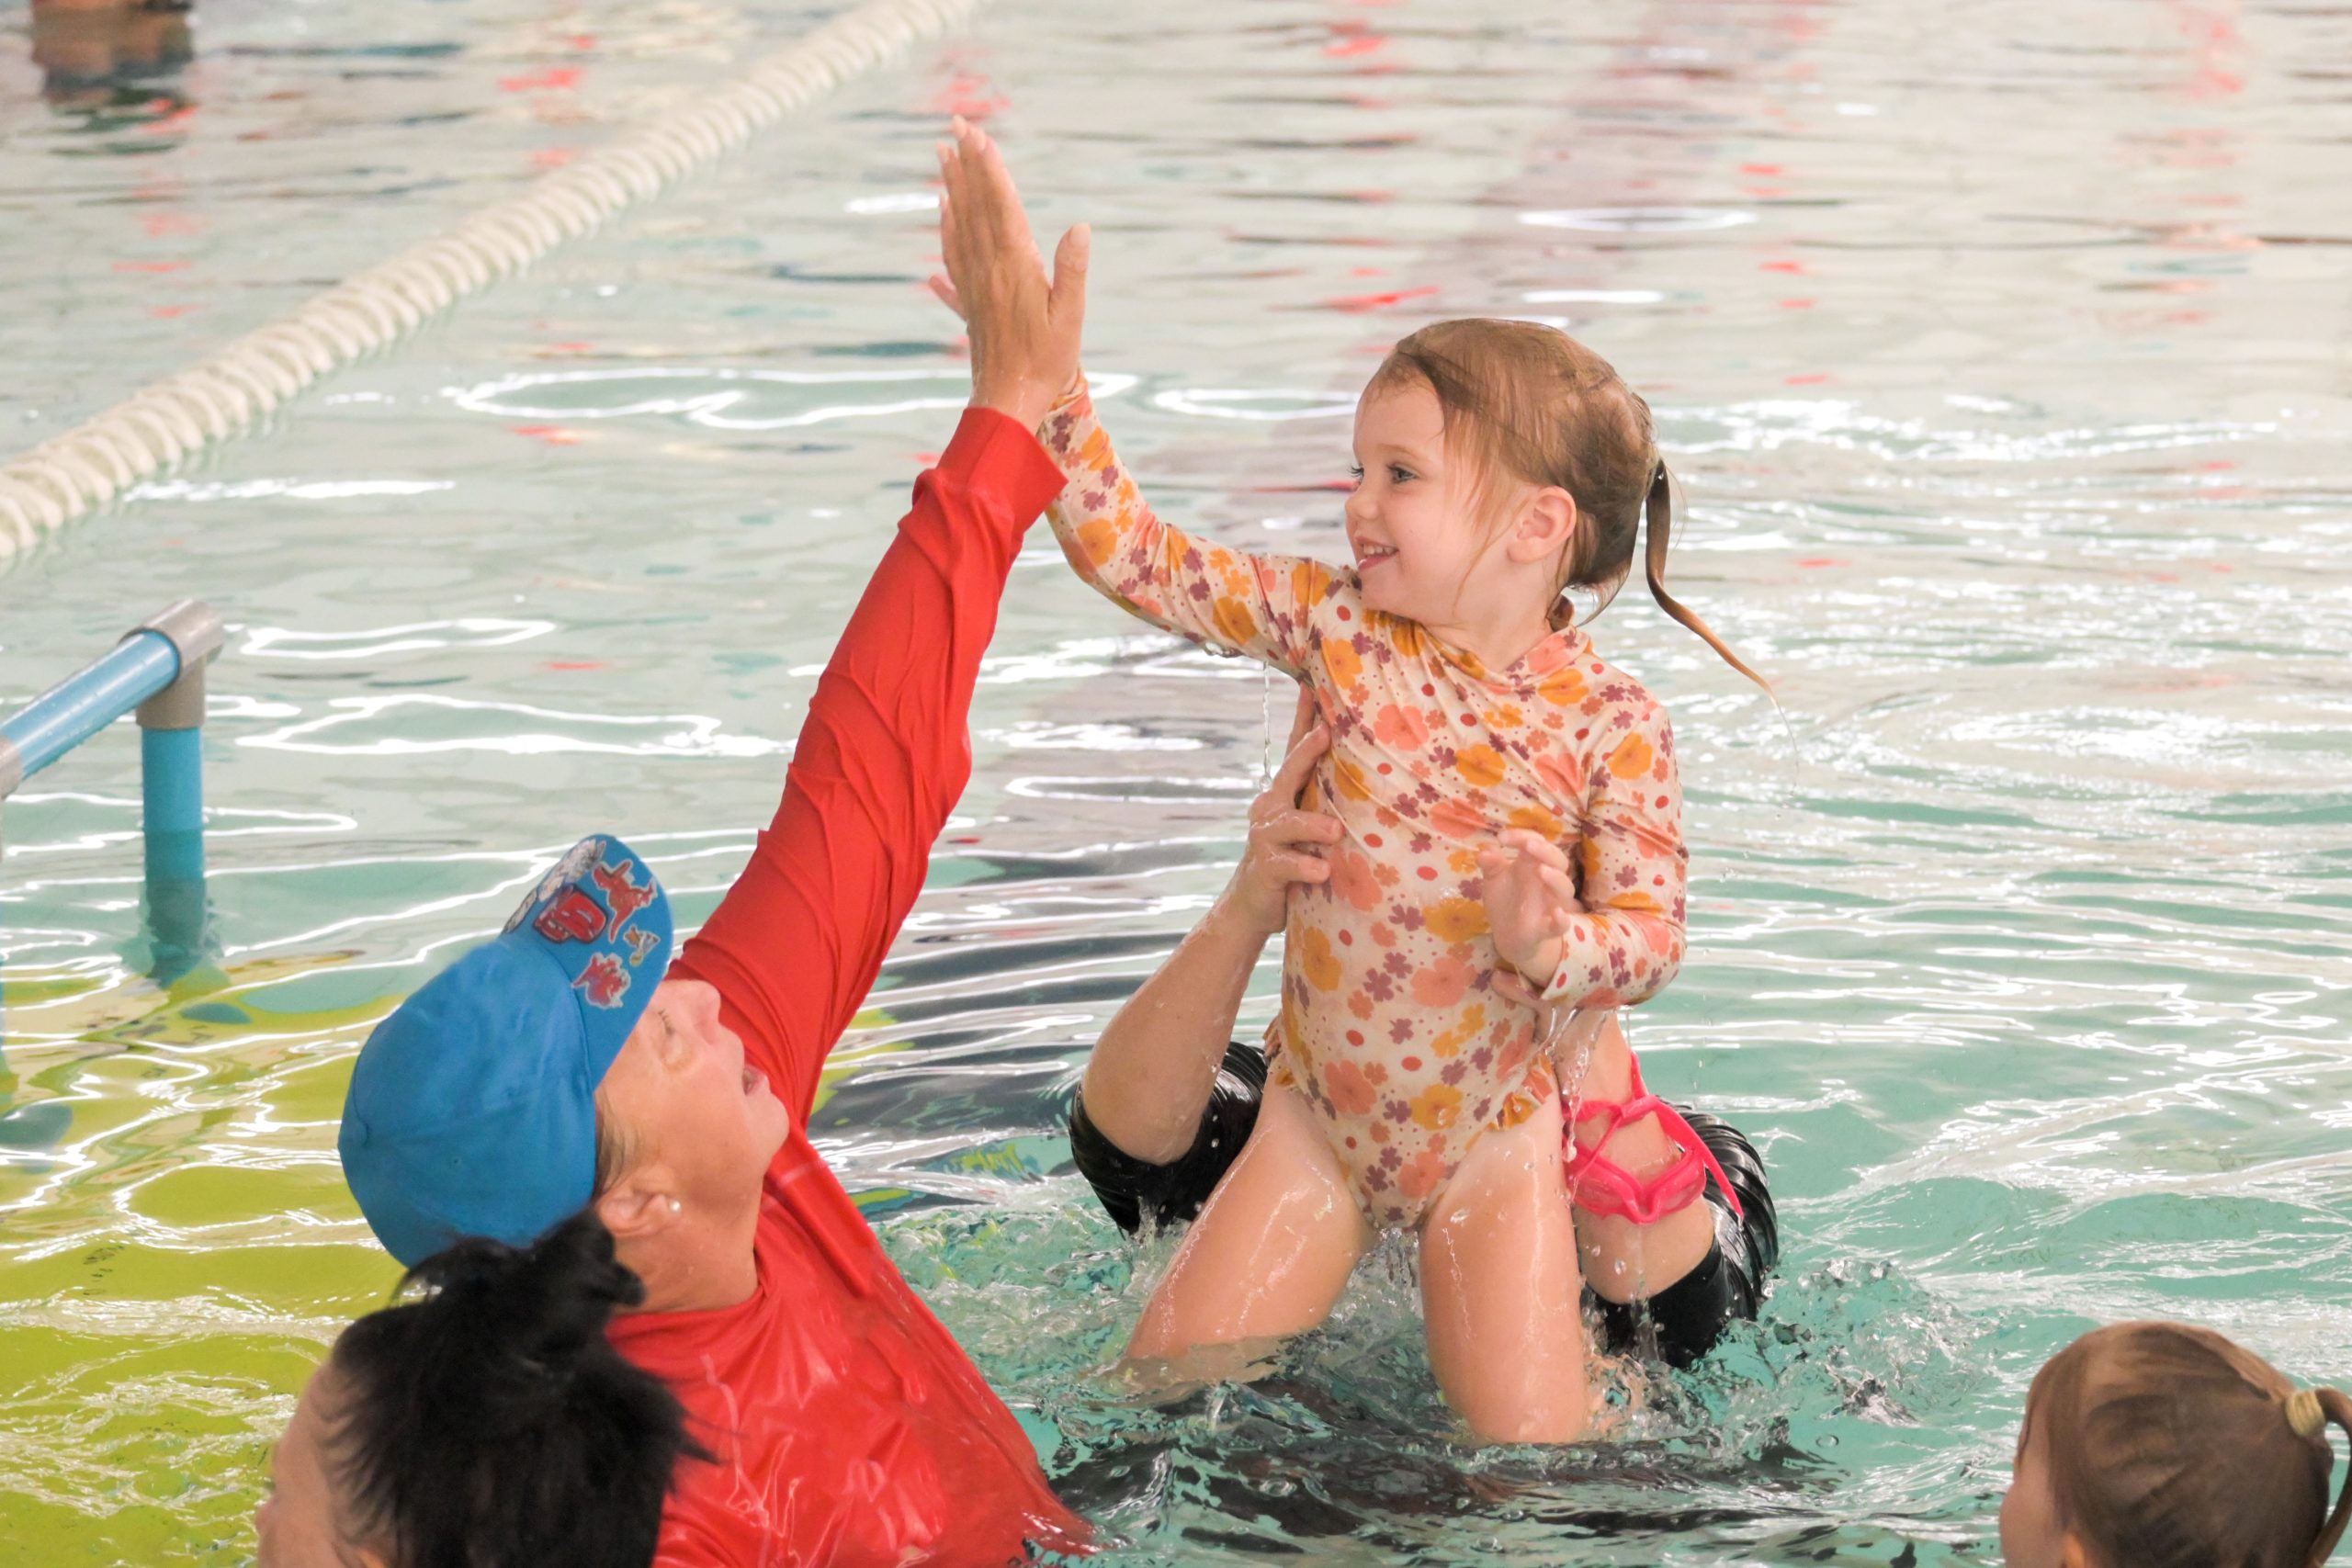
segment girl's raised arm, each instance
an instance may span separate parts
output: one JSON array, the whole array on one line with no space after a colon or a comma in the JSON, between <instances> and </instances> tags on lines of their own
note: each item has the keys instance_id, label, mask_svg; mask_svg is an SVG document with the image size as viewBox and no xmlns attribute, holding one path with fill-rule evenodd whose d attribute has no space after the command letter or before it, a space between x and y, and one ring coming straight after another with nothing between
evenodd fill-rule
<instances>
[{"instance_id":1,"label":"girl's raised arm","mask_svg":"<svg viewBox=\"0 0 2352 1568\"><path fill-rule=\"evenodd\" d=\"M1309 673L1309 615L1334 586L1331 569L1301 558L1251 554L1204 543L1162 522L1146 502L1098 421L1082 380L1056 405L1037 434L1049 454L1062 468L1067 484L1046 513L1066 557L1082 579L1129 612L1195 642L1259 659L1297 678Z\"/></svg>"},{"instance_id":2,"label":"girl's raised arm","mask_svg":"<svg viewBox=\"0 0 2352 1568\"><path fill-rule=\"evenodd\" d=\"M1082 225L1063 236L1049 281L1013 182L990 138L958 118L954 142L942 145L941 243L947 273L930 278L931 291L966 321L974 368L975 401L996 407L1035 426L1069 479L1063 498L1047 513L1067 556L1080 576L1125 609L1192 640L1261 660L1298 678L1306 675L1307 615L1332 586L1329 569L1294 558L1251 555L1205 545L1159 523L1117 460L1094 415L1077 361L1089 251L1089 232Z\"/></svg>"}]
</instances>

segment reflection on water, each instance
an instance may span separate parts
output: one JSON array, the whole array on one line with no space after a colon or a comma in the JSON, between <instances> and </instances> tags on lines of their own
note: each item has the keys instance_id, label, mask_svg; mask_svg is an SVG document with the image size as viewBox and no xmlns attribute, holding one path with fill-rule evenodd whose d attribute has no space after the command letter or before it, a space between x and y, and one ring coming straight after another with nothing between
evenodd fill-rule
<instances>
[{"instance_id":1,"label":"reflection on water","mask_svg":"<svg viewBox=\"0 0 2352 1568\"><path fill-rule=\"evenodd\" d=\"M1595 634L1670 702L1690 788L1694 951L1678 985L1634 1021L1651 1081L1736 1120L1773 1167L1790 1253L1765 1321L1698 1372L1649 1383L1623 1443L1564 1454L1464 1449L1427 1373L1402 1257L1376 1255L1343 1313L1261 1385L1144 1410L1101 1382L1167 1249L1124 1244L1068 1172L1058 1115L1091 1034L1220 886L1286 698L1254 668L1173 645L1078 586L1042 532L1018 560L974 713L975 775L907 932L833 1068L813 1129L913 1278L1021 1412L1062 1484L1120 1540L1108 1562L1981 1562L2027 1377L2089 1321L2162 1313L2214 1322L2305 1378L2351 1380L2341 1308L2352 1280L2351 490L2343 476L2346 239L2310 200L2352 108L2309 64L2352 47L2346 17L2235 0L1986 0L1964 18L1887 1L1679 0L1546 14L1492 4L1278 2L1170 13L1023 6L841 98L0 574L0 696L26 696L172 597L205 596L233 622L208 727L216 954L160 981L142 935L132 742L110 732L8 805L0 917L0 1534L44 1561L242 1562L265 1450L326 1337L390 1285L334 1167L332 1127L356 1042L448 954L496 929L539 865L580 832L624 830L701 920L763 823L822 658L959 398L955 324L930 299L930 146L948 111L991 113L1047 232L1095 224L1089 356L1120 444L1168 516L1233 545L1338 556L1349 409L1388 342L1442 314L1556 312L1648 395L1683 495L1674 581L1775 682L1791 724L1629 592ZM1 17L0 220L2 425L29 442L570 156L806 25L802 8L487 0L365 13L223 1L205 13L202 113L114 126L40 106ZM1240 1024L1266 1021L1271 959Z\"/></svg>"},{"instance_id":2,"label":"reflection on water","mask_svg":"<svg viewBox=\"0 0 2352 1568\"><path fill-rule=\"evenodd\" d=\"M668 415L716 430L757 431L794 428L847 419L888 418L960 409L969 397L970 375L961 368L819 372L710 368L647 368L610 371L524 373L447 394L454 404L469 412L496 416L586 421ZM1097 397L1112 398L1136 385L1136 377L1095 372L1088 379ZM1302 395L1244 392L1198 394L1211 401Z\"/></svg>"},{"instance_id":3,"label":"reflection on water","mask_svg":"<svg viewBox=\"0 0 2352 1568\"><path fill-rule=\"evenodd\" d=\"M968 395L969 375L955 370L828 373L673 369L541 373L512 377L450 395L459 407L477 413L540 418L605 419L655 414L680 415L694 423L718 429L764 430L788 428L854 417L883 417L959 408ZM842 392L878 386L895 386L901 395L873 402L842 402ZM633 389L667 384L662 395L630 395ZM722 389L693 391L693 382Z\"/></svg>"},{"instance_id":4,"label":"reflection on water","mask_svg":"<svg viewBox=\"0 0 2352 1568\"><path fill-rule=\"evenodd\" d=\"M150 100L194 54L186 0L102 0L96 4L69 0L36 0L29 11L29 59L41 71L43 96L55 105L85 111L119 106L130 94Z\"/></svg>"},{"instance_id":5,"label":"reflection on water","mask_svg":"<svg viewBox=\"0 0 2352 1568\"><path fill-rule=\"evenodd\" d=\"M725 734L719 720L697 715L630 716L553 710L512 704L479 703L428 693L392 696L330 699L328 714L243 738L242 744L262 750L343 754L415 755L482 749L518 756L578 751L634 755L677 753L738 757L779 756L789 752L786 745L754 737ZM417 709L430 710L431 720L419 724Z\"/></svg>"},{"instance_id":6,"label":"reflection on water","mask_svg":"<svg viewBox=\"0 0 2352 1568\"><path fill-rule=\"evenodd\" d=\"M1631 207L1521 212L1518 221L1532 227L1621 233L1681 233L1729 229L1757 221L1755 213L1744 210L1673 208Z\"/></svg>"}]
</instances>

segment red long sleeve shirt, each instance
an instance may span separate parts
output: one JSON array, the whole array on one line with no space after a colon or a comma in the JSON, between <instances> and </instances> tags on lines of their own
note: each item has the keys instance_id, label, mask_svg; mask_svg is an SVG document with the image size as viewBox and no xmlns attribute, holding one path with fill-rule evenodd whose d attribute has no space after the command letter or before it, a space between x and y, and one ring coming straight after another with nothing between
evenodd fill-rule
<instances>
[{"instance_id":1,"label":"red long sleeve shirt","mask_svg":"<svg viewBox=\"0 0 2352 1568\"><path fill-rule=\"evenodd\" d=\"M657 1568L846 1568L909 1564L988 1568L1027 1560L1032 1545L1073 1548L1087 1531L1051 1495L1025 1434L952 1337L909 1288L804 1131L824 1059L862 1003L924 879L931 848L969 776L968 713L978 670L1022 536L1064 481L1032 435L1000 413L969 410L937 467L917 479L913 503L852 618L811 702L775 818L711 920L685 945L673 972L716 987L727 1022L793 1113L794 1131L767 1172L756 1236L757 1290L743 1303L716 1311L637 1314L616 1321L613 1340L633 1362L665 1378L685 1404L694 1435L719 1461L681 1461L662 1529Z\"/></svg>"}]
</instances>

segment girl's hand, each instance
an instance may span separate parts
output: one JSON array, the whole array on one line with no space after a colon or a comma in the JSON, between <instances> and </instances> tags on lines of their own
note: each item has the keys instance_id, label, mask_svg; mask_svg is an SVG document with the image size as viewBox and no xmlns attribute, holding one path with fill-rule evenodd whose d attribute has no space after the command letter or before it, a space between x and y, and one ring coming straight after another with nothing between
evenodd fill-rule
<instances>
[{"instance_id":1,"label":"girl's hand","mask_svg":"<svg viewBox=\"0 0 2352 1568\"><path fill-rule=\"evenodd\" d=\"M1319 722L1312 697L1302 691L1292 732L1290 751L1264 792L1251 804L1247 848L1225 896L1226 902L1252 930L1270 937L1285 926L1289 891L1294 885L1326 883L1331 872L1323 852L1341 838L1341 824L1330 815L1298 809L1299 795L1316 761L1329 750L1329 733Z\"/></svg>"},{"instance_id":2,"label":"girl's hand","mask_svg":"<svg viewBox=\"0 0 2352 1568\"><path fill-rule=\"evenodd\" d=\"M929 279L932 291L967 321L972 360L975 405L994 408L1034 430L1063 392L1078 381L1090 231L1082 224L1067 231L1057 245L1053 279L1049 281L1012 180L990 138L958 117L953 143L941 143L941 243L947 273Z\"/></svg>"},{"instance_id":3,"label":"girl's hand","mask_svg":"<svg viewBox=\"0 0 2352 1568\"><path fill-rule=\"evenodd\" d=\"M1504 829L1497 844L1479 851L1483 899L1498 955L1538 992L1548 985L1557 968L1570 919L1583 911L1566 854L1557 845L1531 830Z\"/></svg>"}]
</instances>

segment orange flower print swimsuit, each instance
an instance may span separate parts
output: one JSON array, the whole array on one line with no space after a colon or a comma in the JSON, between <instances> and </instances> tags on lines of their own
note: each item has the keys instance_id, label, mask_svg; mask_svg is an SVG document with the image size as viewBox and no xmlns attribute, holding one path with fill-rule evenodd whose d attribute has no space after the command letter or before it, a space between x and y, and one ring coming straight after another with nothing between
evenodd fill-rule
<instances>
[{"instance_id":1,"label":"orange flower print swimsuit","mask_svg":"<svg viewBox=\"0 0 2352 1568\"><path fill-rule=\"evenodd\" d=\"M1668 984L1683 955L1686 863L1673 742L1665 711L1640 684L1597 658L1582 630L1556 631L1507 670L1493 671L1411 622L1365 608L1355 572L1301 558L1245 554L1200 542L1158 520L1121 466L1082 389L1055 408L1040 434L1069 480L1047 515L1073 568L1114 602L1166 630L1268 662L1311 687L1332 736L1306 802L1342 822L1327 884L1298 888L1287 928L1282 1009L1267 1037L1272 1081L1295 1089L1317 1115L1371 1222L1383 1228L1414 1226L1484 1129L1521 1122L1557 1091L1553 1066L1538 1049L1532 1012L1492 993L1498 960L1480 896L1476 851L1503 828L1528 828L1568 847L1586 911L1573 920L1544 994L1556 1004L1599 1010L1640 1002Z\"/></svg>"}]
</instances>

